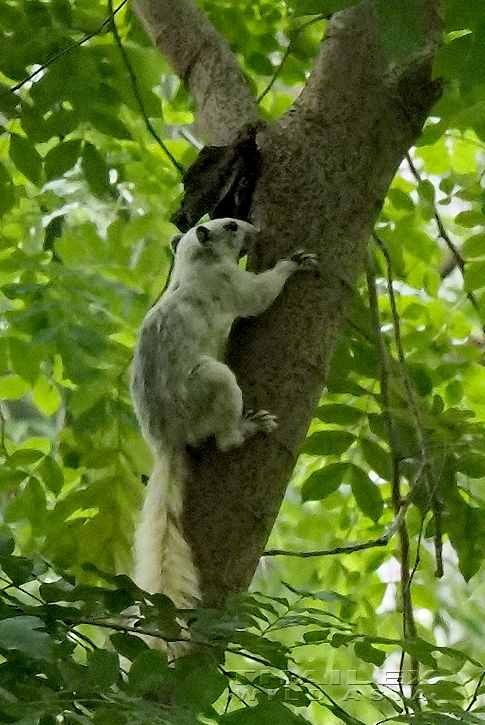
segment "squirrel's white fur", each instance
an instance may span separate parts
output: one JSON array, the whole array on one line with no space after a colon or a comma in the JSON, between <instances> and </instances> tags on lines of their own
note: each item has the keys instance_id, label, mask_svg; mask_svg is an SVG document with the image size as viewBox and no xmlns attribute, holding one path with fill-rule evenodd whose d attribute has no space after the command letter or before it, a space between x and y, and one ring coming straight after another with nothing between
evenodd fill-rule
<instances>
[{"instance_id":1,"label":"squirrel's white fur","mask_svg":"<svg viewBox=\"0 0 485 725\"><path fill-rule=\"evenodd\" d=\"M266 411L244 413L242 393L232 372L221 360L232 323L238 317L256 316L267 309L281 291L286 280L295 270L315 269L314 255L297 252L291 259L281 260L271 269L260 274L249 273L238 264L247 240L257 232L251 224L233 219L216 219L193 228L177 239L174 265L167 289L144 319L134 354L132 381L132 395L143 434L153 451L155 463L147 488L141 523L137 533L135 547L135 581L149 593L164 592L179 609L195 606L200 597L198 579L190 548L183 536L181 520L186 461L185 450L187 445L196 446L212 435L221 451L241 445L246 438L259 431L269 432L276 427L275 417Z\"/></svg>"}]
</instances>

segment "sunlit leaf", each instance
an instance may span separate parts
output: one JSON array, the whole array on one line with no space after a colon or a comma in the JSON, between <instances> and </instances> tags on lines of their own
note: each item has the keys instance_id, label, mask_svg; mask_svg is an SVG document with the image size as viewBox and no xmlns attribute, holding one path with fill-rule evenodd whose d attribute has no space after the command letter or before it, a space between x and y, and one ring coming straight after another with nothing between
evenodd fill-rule
<instances>
[{"instance_id":1,"label":"sunlit leaf","mask_svg":"<svg viewBox=\"0 0 485 725\"><path fill-rule=\"evenodd\" d=\"M356 436L345 431L329 430L314 432L305 442L302 448L302 452L317 455L342 455L352 444L356 440Z\"/></svg>"},{"instance_id":2,"label":"sunlit leaf","mask_svg":"<svg viewBox=\"0 0 485 725\"><path fill-rule=\"evenodd\" d=\"M345 474L349 467L347 463L334 463L314 472L306 479L301 490L302 501L317 500L324 499L339 488L343 481Z\"/></svg>"},{"instance_id":3,"label":"sunlit leaf","mask_svg":"<svg viewBox=\"0 0 485 725\"><path fill-rule=\"evenodd\" d=\"M0 398L6 400L14 400L21 397L30 390L30 385L18 375L8 375L0 378Z\"/></svg>"},{"instance_id":4,"label":"sunlit leaf","mask_svg":"<svg viewBox=\"0 0 485 725\"><path fill-rule=\"evenodd\" d=\"M383 501L381 493L378 486L371 480L363 470L356 466L352 466L350 479L353 493L357 503L361 511L370 518L375 521L379 519L383 511Z\"/></svg>"}]
</instances>

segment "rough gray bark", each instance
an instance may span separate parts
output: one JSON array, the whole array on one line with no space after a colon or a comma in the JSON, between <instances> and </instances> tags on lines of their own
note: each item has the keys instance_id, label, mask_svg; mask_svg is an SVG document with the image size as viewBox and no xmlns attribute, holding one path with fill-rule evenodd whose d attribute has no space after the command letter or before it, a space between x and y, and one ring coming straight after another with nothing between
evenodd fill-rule
<instances>
[{"instance_id":1,"label":"rough gray bark","mask_svg":"<svg viewBox=\"0 0 485 725\"><path fill-rule=\"evenodd\" d=\"M248 408L267 408L278 415L279 427L274 436L257 436L240 449L222 455L209 443L191 455L192 473L187 485L184 526L200 572L205 605L221 606L229 592L243 590L249 585L278 511L294 462L322 389L339 332L345 323L355 280L361 268L364 251L388 187L406 151L411 146L437 96L437 86L430 81L430 65L441 38L441 24L434 0L423 1L426 35L404 68L390 68L380 46L372 0L368 0L333 16L307 84L294 105L277 122L263 129L258 137L263 159L263 172L256 189L252 209L252 221L262 230L260 242L249 262L255 271L269 267L278 259L299 248L317 252L321 261L321 277L305 274L295 275L273 307L258 319L237 323L230 340L228 360L242 387ZM208 33L192 60L188 83L198 99L203 95L202 125L213 130L212 143L225 139L224 125L232 131L255 118L255 106L248 100L247 87L234 68L235 61L215 31L204 25ZM212 65L201 59L201 48L225 48L210 54L228 67L217 73L214 90L206 75L202 95L195 86ZM154 23L157 13L152 9L168 5L167 0L131 0L146 24ZM172 40L165 51L165 36L152 27L150 32L178 69L188 62L186 49L181 62ZM177 0L172 6L189 7L187 0Z\"/></svg>"},{"instance_id":2,"label":"rough gray bark","mask_svg":"<svg viewBox=\"0 0 485 725\"><path fill-rule=\"evenodd\" d=\"M232 141L243 124L260 119L258 107L226 39L217 33L199 6L192 0L131 0L131 5L141 20L149 36L193 94L197 104L197 124L213 145L223 145Z\"/></svg>"}]
</instances>

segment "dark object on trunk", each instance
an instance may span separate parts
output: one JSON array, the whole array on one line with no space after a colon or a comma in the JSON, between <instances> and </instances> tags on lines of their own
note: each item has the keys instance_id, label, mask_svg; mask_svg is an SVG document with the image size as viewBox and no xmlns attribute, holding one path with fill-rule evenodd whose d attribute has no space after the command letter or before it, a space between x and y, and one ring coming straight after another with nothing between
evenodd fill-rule
<instances>
[{"instance_id":1,"label":"dark object on trunk","mask_svg":"<svg viewBox=\"0 0 485 725\"><path fill-rule=\"evenodd\" d=\"M212 219L229 217L247 221L254 187L260 172L260 154L256 141L256 134L261 129L262 123L255 123L245 126L234 143L226 146L209 146L202 149L193 165L187 170L184 176L185 195L180 207L172 217L172 221L183 233L193 227L204 214L208 214Z\"/></svg>"}]
</instances>

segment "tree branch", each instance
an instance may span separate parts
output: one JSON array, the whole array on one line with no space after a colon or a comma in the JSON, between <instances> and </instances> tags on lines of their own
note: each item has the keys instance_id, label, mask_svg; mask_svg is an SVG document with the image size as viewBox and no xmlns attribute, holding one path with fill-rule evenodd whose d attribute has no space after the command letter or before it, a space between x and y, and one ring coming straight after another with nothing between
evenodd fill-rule
<instances>
[{"instance_id":1,"label":"tree branch","mask_svg":"<svg viewBox=\"0 0 485 725\"><path fill-rule=\"evenodd\" d=\"M383 535L375 539L364 542L358 542L341 545L331 549L310 551L292 551L277 549L270 549L263 552L262 556L266 557L273 556L285 556L305 558L319 557L352 553L378 547L386 546L391 540L396 532L399 531L404 519L404 515L410 501L402 502L394 522Z\"/></svg>"},{"instance_id":2,"label":"tree branch","mask_svg":"<svg viewBox=\"0 0 485 725\"><path fill-rule=\"evenodd\" d=\"M240 69L227 41L216 30L198 5L190 0L131 0L131 5L143 24L149 36L193 94L197 103L197 118L201 129L214 145L224 145L233 140L242 126L260 119L258 107L249 86Z\"/></svg>"},{"instance_id":3,"label":"tree branch","mask_svg":"<svg viewBox=\"0 0 485 725\"><path fill-rule=\"evenodd\" d=\"M357 5L333 14L328 24L325 37L306 85L296 103L316 112L327 112L329 99L321 92L331 84L333 90L332 103L342 115L353 110L351 100L355 98L356 84L366 93L372 93L374 84L386 84L389 89L393 88L406 97L393 99L411 107L401 109L409 113L409 120L415 121L416 110L415 101L422 107L426 116L427 110L422 86L416 84L416 69L428 67L442 41L443 27L439 0L423 0L423 36L416 39L416 45L412 52L400 66L388 60L381 43L378 30L378 16L375 0L364 0ZM430 92L436 82L431 82ZM412 91L409 97L405 90Z\"/></svg>"}]
</instances>

